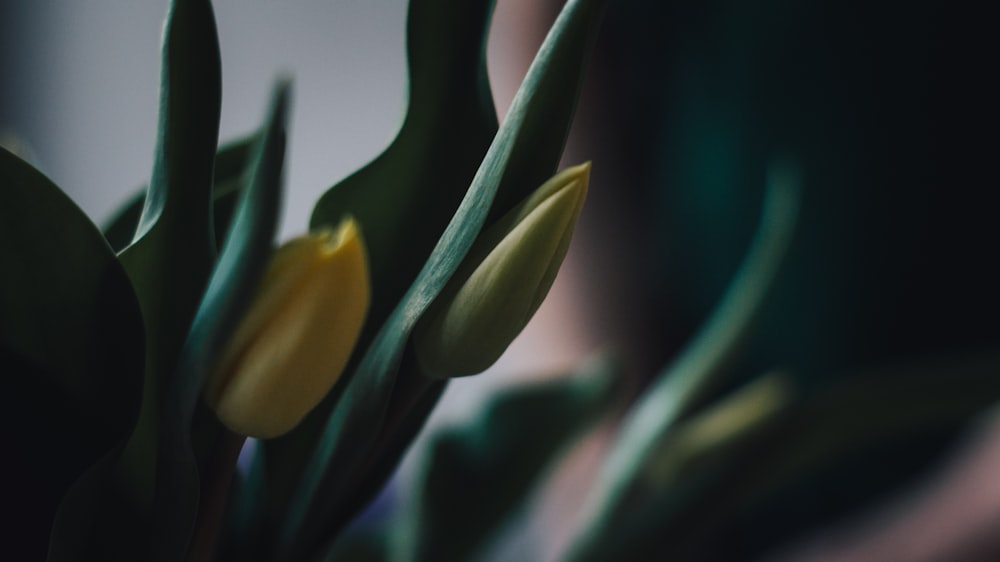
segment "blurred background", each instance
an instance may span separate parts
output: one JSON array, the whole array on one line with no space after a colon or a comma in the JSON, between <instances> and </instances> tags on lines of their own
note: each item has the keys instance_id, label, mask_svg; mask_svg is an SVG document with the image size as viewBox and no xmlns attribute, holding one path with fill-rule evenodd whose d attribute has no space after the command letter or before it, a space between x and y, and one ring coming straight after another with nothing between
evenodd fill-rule
<instances>
[{"instance_id":1,"label":"blurred background","mask_svg":"<svg viewBox=\"0 0 1000 562\"><path fill-rule=\"evenodd\" d=\"M565 162L595 161L588 202L568 260L540 313L497 365L484 375L453 382L431 424L453 423L472 416L497 386L567 370L602 345L622 351L637 390L654 377L702 323L738 267L757 223L767 167L778 156L794 157L802 167L805 191L799 226L788 262L757 332L732 379L732 387L775 367L788 369L804 389L821 391L829 382L887 365L916 364L997 348L1000 308L997 241L996 36L986 16L945 2L782 1L612 1L590 68ZM0 10L0 134L16 136L38 165L99 223L145 182L152 164L159 71L159 36L166 2L4 0ZM282 238L302 233L313 203L323 191L377 155L392 139L406 110L405 0L268 1L215 0L223 63L222 142L248 133L261 119L271 81L282 70L295 76L295 93ZM989 417L950 424L846 456L816 478L790 486L783 498L722 529L712 560L1000 560L1000 432ZM572 452L517 533L518 541L498 550L497 559L553 559L564 545L578 506L610 432L605 428ZM501 117L561 4L558 0L498 0L488 52L494 97Z\"/></svg>"}]
</instances>

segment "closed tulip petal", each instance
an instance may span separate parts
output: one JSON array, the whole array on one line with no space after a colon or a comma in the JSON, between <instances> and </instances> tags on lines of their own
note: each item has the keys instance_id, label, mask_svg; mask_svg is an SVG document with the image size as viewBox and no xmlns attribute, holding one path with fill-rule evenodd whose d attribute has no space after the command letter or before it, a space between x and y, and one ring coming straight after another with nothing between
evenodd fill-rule
<instances>
[{"instance_id":1,"label":"closed tulip petal","mask_svg":"<svg viewBox=\"0 0 1000 562\"><path fill-rule=\"evenodd\" d=\"M369 284L366 255L363 242L355 222L349 218L335 231L329 230L291 241L277 251L262 281L258 296L223 354L215 373L205 387L205 398L224 424L235 432L258 438L276 437L294 428L326 395L341 375L360 332L369 305Z\"/></svg>"},{"instance_id":2,"label":"closed tulip petal","mask_svg":"<svg viewBox=\"0 0 1000 562\"><path fill-rule=\"evenodd\" d=\"M588 163L562 171L552 178L490 228L473 247L468 257L422 321L415 334L417 356L425 370L433 376L443 378L474 374L486 369L496 361L531 318L549 291L566 253L586 195L590 167Z\"/></svg>"}]
</instances>

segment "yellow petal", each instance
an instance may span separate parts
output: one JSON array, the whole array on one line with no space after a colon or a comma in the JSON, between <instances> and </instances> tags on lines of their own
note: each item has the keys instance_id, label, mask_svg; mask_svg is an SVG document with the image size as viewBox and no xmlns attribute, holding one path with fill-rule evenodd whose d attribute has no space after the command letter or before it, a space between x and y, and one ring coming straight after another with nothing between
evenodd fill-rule
<instances>
[{"instance_id":1,"label":"yellow petal","mask_svg":"<svg viewBox=\"0 0 1000 562\"><path fill-rule=\"evenodd\" d=\"M223 354L216 371L205 386L205 398L224 424L235 432L259 438L276 437L292 429L329 391L340 376L360 333L369 304L369 285L367 260L363 242L354 219L346 219L336 231L328 230L291 241L276 252L263 279L256 299Z\"/></svg>"}]
</instances>

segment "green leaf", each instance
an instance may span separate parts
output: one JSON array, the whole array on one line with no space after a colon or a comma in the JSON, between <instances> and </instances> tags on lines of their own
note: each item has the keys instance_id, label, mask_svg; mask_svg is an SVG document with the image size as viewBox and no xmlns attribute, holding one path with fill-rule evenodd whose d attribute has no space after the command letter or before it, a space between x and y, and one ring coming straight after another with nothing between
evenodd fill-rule
<instances>
[{"instance_id":1,"label":"green leaf","mask_svg":"<svg viewBox=\"0 0 1000 562\"><path fill-rule=\"evenodd\" d=\"M185 554L197 514L199 486L197 465L191 441L192 421L204 382L250 304L272 254L281 198L290 84L281 80L276 86L267 120L266 131L261 141L254 171L245 195L241 200L219 259L197 311L192 327L182 350L177 371L171 381L161 420L160 443L155 520L154 550L164 559L174 559Z\"/></svg>"},{"instance_id":2,"label":"green leaf","mask_svg":"<svg viewBox=\"0 0 1000 562\"><path fill-rule=\"evenodd\" d=\"M729 474L730 494L727 503L716 502L714 510L721 518L708 523L720 529L726 524L756 529L764 542L782 539L763 521L754 521L755 516L769 517L768 523L782 522L792 510L800 532L829 520L833 511L864 506L913 478L913 462L941 455L941 449L925 449L945 435L954 436L1000 402L1000 355L995 345L984 349L948 354L928 354L838 377L835 382L818 387L792 410L783 430L769 438L763 455L748 458L740 475Z\"/></svg>"},{"instance_id":3,"label":"green leaf","mask_svg":"<svg viewBox=\"0 0 1000 562\"><path fill-rule=\"evenodd\" d=\"M259 135L253 134L221 146L216 154L212 195L214 216L214 231L217 249L221 248L240 194L245 189L254 149L259 141ZM113 249L118 253L130 244L135 235L144 204L146 188L143 188L118 209L107 222L103 228L105 236Z\"/></svg>"},{"instance_id":4,"label":"green leaf","mask_svg":"<svg viewBox=\"0 0 1000 562\"><path fill-rule=\"evenodd\" d=\"M336 226L347 213L358 219L368 252L371 285L371 303L366 322L345 375L354 372L362 354L417 275L464 195L497 129L497 118L487 78L485 46L494 0L412 0L408 12L407 47L410 85L408 111L397 137L380 156L326 192L316 204L310 226ZM280 525L296 484L319 439L325 422L350 376L344 376L331 394L291 434L265 444L269 467L270 519Z\"/></svg>"},{"instance_id":5,"label":"green leaf","mask_svg":"<svg viewBox=\"0 0 1000 562\"><path fill-rule=\"evenodd\" d=\"M761 377L679 423L657 446L646 459L633 485L608 524L598 528L599 535L588 535L585 548L577 548L570 559L581 561L640 559L688 560L693 536L710 537L714 528L702 523L716 513L711 507L731 490L726 485L742 476L748 460L760 455L764 445L788 421L794 394L788 377L778 373Z\"/></svg>"},{"instance_id":6,"label":"green leaf","mask_svg":"<svg viewBox=\"0 0 1000 562\"><path fill-rule=\"evenodd\" d=\"M591 541L602 535L601 528L607 525L636 482L636 478L649 457L699 401L725 375L751 331L783 262L793 234L800 193L797 171L785 164L779 164L772 169L768 182L767 193L757 233L740 269L712 315L695 338L643 396L630 412L601 471L575 546L577 555L590 550Z\"/></svg>"},{"instance_id":7,"label":"green leaf","mask_svg":"<svg viewBox=\"0 0 1000 562\"><path fill-rule=\"evenodd\" d=\"M417 498L409 522L417 528L407 535L417 541L403 550L413 554L413 560L473 560L489 540L524 502L540 477L570 443L621 397L621 365L607 356L587 363L573 375L512 388L495 397L480 418L468 426L441 431L432 439L417 488Z\"/></svg>"},{"instance_id":8,"label":"green leaf","mask_svg":"<svg viewBox=\"0 0 1000 562\"><path fill-rule=\"evenodd\" d=\"M123 471L132 478L128 485L137 504L147 510L153 501L158 425L171 375L175 372L178 357L215 259L215 246L212 228L211 198L214 157L217 145L221 98L220 58L215 22L209 0L173 0L170 5L163 37L158 137L151 180L134 241L118 255L136 290L144 316L147 346L144 397L138 425L123 456Z\"/></svg>"},{"instance_id":9,"label":"green leaf","mask_svg":"<svg viewBox=\"0 0 1000 562\"><path fill-rule=\"evenodd\" d=\"M358 220L368 248L372 293L368 332L361 345L365 347L415 278L457 208L497 130L497 119L487 78L485 40L495 0L413 0L409 6L407 48L410 79L408 113L394 142L376 159L327 191L315 205L310 227L335 226L349 213Z\"/></svg>"},{"instance_id":10,"label":"green leaf","mask_svg":"<svg viewBox=\"0 0 1000 562\"><path fill-rule=\"evenodd\" d=\"M353 562L390 562L395 559L392 555L392 535L389 531L379 528L364 528L366 529L353 530L338 539L317 561L328 562L348 561Z\"/></svg>"},{"instance_id":11,"label":"green leaf","mask_svg":"<svg viewBox=\"0 0 1000 562\"><path fill-rule=\"evenodd\" d=\"M323 434L305 471L295 494L279 540L279 558L292 559L305 556L328 539L327 517L356 484L363 459L367 457L380 432L393 391L398 365L413 327L465 256L482 227L498 189L505 190L524 181L526 171L512 164L533 162L532 157L544 158L547 153L559 154L575 101L588 55L594 40L604 6L603 0L572 0L567 3L542 46L456 213L418 276L365 353L344 389L338 405L327 419ZM557 129L560 135L530 136L533 132L545 127ZM533 189L551 175L551 171L526 189ZM553 171L558 162L553 158L551 164Z\"/></svg>"},{"instance_id":12,"label":"green leaf","mask_svg":"<svg viewBox=\"0 0 1000 562\"><path fill-rule=\"evenodd\" d=\"M236 469L230 492L225 526L220 537L219 549L216 553L216 560L240 560L246 562L264 559L267 551L264 545L268 537L264 531L264 492L266 467L264 463L264 457L259 446L259 441L247 441L244 449L240 454L240 465L245 459L249 459L245 471Z\"/></svg>"},{"instance_id":13,"label":"green leaf","mask_svg":"<svg viewBox=\"0 0 1000 562\"><path fill-rule=\"evenodd\" d=\"M143 329L137 301L125 272L94 223L48 179L5 149L0 149L0 263L4 264L0 284L0 378L4 387L0 395L0 413L5 449L4 507L9 534L6 549L40 559L46 551L57 506L77 478L126 439L137 418L142 389ZM84 530L90 510L79 511L85 519L71 522ZM62 545L62 536L53 536L53 545Z\"/></svg>"},{"instance_id":14,"label":"green leaf","mask_svg":"<svg viewBox=\"0 0 1000 562\"><path fill-rule=\"evenodd\" d=\"M899 452L898 443L924 443L929 435L963 426L995 404L1000 396L1000 380L994 375L1000 367L1000 356L995 349L944 357L928 357L835 378L836 382L818 387L795 400L760 398L761 390L775 382L759 381L679 425L659 450L676 458L674 476L654 495L647 487L642 509L633 509L590 543L595 548L578 552L577 560L640 559L698 560L715 559L712 550L732 532L744 535L763 530L778 534L771 541L788 539L788 523L778 519L779 530L767 529L786 510L792 510L797 523L828 520L829 506L817 501L817 490L836 490L837 495L860 495L866 502L874 499L865 481L885 477L886 463L876 455L883 450ZM723 440L701 440L704 446L684 435L698 432L693 428L741 403L762 413L748 423L730 424L736 429ZM862 463L861 476L842 473L846 459ZM885 492L885 482L875 489ZM804 529L795 526L796 535Z\"/></svg>"},{"instance_id":15,"label":"green leaf","mask_svg":"<svg viewBox=\"0 0 1000 562\"><path fill-rule=\"evenodd\" d=\"M497 117L487 79L485 45L494 0L412 0L408 12L407 47L410 86L408 111L399 133L387 149L373 161L327 191L316 204L310 226L336 226L348 212L359 221L368 252L371 284L371 303L366 323L344 375L354 372L362 352L368 348L378 330L416 276L455 211L497 129ZM276 525L282 524L294 488L320 437L325 423L349 376L344 376L336 389L290 434L263 444L268 460L269 519Z\"/></svg>"},{"instance_id":16,"label":"green leaf","mask_svg":"<svg viewBox=\"0 0 1000 562\"><path fill-rule=\"evenodd\" d=\"M429 377L407 372L412 369L419 369L418 363L408 353L403 360L398 381L386 410L387 414L379 435L364 463L364 468L358 471L359 479L342 501L328 515L327 528L331 537L349 524L354 516L362 511L379 493L390 479L412 443L421 431L447 387L448 380L429 381Z\"/></svg>"}]
</instances>

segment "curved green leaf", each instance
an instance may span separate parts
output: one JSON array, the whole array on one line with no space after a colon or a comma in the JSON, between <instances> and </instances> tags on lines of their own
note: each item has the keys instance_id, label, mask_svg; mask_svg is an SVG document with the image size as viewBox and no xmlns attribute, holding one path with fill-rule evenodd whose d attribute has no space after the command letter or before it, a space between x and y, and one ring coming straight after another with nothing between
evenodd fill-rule
<instances>
[{"instance_id":1,"label":"curved green leaf","mask_svg":"<svg viewBox=\"0 0 1000 562\"><path fill-rule=\"evenodd\" d=\"M240 194L246 186L254 149L259 141L259 135L253 134L221 146L216 154L212 194L213 202L215 240L220 251ZM134 195L115 212L102 229L110 245L117 253L131 244L137 230L145 199L145 187Z\"/></svg>"},{"instance_id":2,"label":"curved green leaf","mask_svg":"<svg viewBox=\"0 0 1000 562\"><path fill-rule=\"evenodd\" d=\"M685 438L696 426L741 402L766 415L767 409L751 389L765 382L760 381L681 423L661 447L661 453L675 457L674 478L655 494L648 491L641 509L633 509L592 541L593 549L578 552L577 560L640 559L698 560L715 559L711 551L735 529L742 535L768 528L762 521L774 522L776 503L779 513L791 508L797 520L814 523L828 519L830 506L816 499L815 490L832 489L839 495L864 495L870 492L863 480L885 478L885 462L872 452L887 449L899 452L895 445L908 442L924 443L926 436L961 426L997 403L1000 393L1000 379L994 375L1000 367L1000 356L995 349L946 357L930 357L837 378L837 382L817 387L812 392L771 410L775 415L760 416L755 423L740 423L729 439L704 442ZM857 458L870 467L861 478L842 473L845 459ZM787 539L786 524L779 535Z\"/></svg>"},{"instance_id":3,"label":"curved green leaf","mask_svg":"<svg viewBox=\"0 0 1000 562\"><path fill-rule=\"evenodd\" d=\"M413 327L465 256L482 227L497 190L534 188L548 177L557 164L557 157L552 159L550 172L530 187L523 186L527 172L536 167L532 158L561 153L587 58L593 44L604 4L604 0L569 0L541 48L517 94L507 115L477 172L459 208L416 279L367 350L343 391L340 401L327 420L323 435L296 491L279 540L279 556L285 559L297 558L315 549L327 539L327 515L342 501L357 479L360 466L378 437L393 390L398 365ZM546 127L558 130L560 134L532 136L534 132ZM512 165L531 161L533 165L521 170Z\"/></svg>"},{"instance_id":4,"label":"curved green leaf","mask_svg":"<svg viewBox=\"0 0 1000 562\"><path fill-rule=\"evenodd\" d=\"M368 324L372 327L361 345L366 345L416 277L459 204L496 131L497 119L488 83L485 56L485 40L495 0L413 0L409 6L407 48L410 80L408 113L394 142L376 159L327 191L315 205L310 227L335 226L347 214L353 215L361 226L368 251L372 285L372 301Z\"/></svg>"},{"instance_id":5,"label":"curved green leaf","mask_svg":"<svg viewBox=\"0 0 1000 562\"><path fill-rule=\"evenodd\" d=\"M359 469L357 483L336 507L329 512L326 523L329 537L337 537L337 533L342 529L374 499L390 479L412 443L421 431L447 387L448 380L432 380L421 372L413 372L421 368L415 358L406 353L400 367L399 380L393 389L392 396L386 410L386 418L379 434L368 455L363 461L363 468Z\"/></svg>"},{"instance_id":6,"label":"curved green leaf","mask_svg":"<svg viewBox=\"0 0 1000 562\"><path fill-rule=\"evenodd\" d=\"M407 47L409 78L409 108L399 133L387 149L373 161L327 191L316 204L311 221L312 227L335 226L348 212L359 221L368 251L371 286L371 303L367 320L345 374L353 373L363 351L367 349L378 330L416 276L455 211L497 129L497 119L487 79L485 45L494 0L414 0L410 3L407 26ZM349 377L344 376L336 389L290 434L263 444L268 466L269 521L281 526L295 486L322 433L324 424Z\"/></svg>"},{"instance_id":7,"label":"curved green leaf","mask_svg":"<svg viewBox=\"0 0 1000 562\"><path fill-rule=\"evenodd\" d=\"M888 451L902 459L912 459L911 452L922 448L943 432L959 430L1000 402L1000 352L994 347L944 355L932 354L837 378L836 382L819 387L796 406L783 430L769 439L765 453L747 461L740 479L729 474L729 480L739 484L731 490L728 504L716 503L716 513L737 525L773 511L775 502L792 503L798 490L840 490L841 501L861 505L871 501L872 489L883 490L908 478L886 467L899 466L899 462L882 456ZM814 505L792 507L806 526L828 519L831 505L820 497L812 496ZM861 466L861 473L857 474L844 467Z\"/></svg>"},{"instance_id":8,"label":"curved green leaf","mask_svg":"<svg viewBox=\"0 0 1000 562\"><path fill-rule=\"evenodd\" d=\"M128 485L137 504L148 510L153 500L158 424L171 375L175 372L178 356L215 259L215 244L212 230L211 197L214 158L217 145L221 98L220 56L214 16L209 0L172 0L163 36L158 136L151 179L134 241L118 255L136 289L145 321L147 346L144 397L139 423L123 455L123 472L132 478Z\"/></svg>"},{"instance_id":9,"label":"curved green leaf","mask_svg":"<svg viewBox=\"0 0 1000 562\"><path fill-rule=\"evenodd\" d=\"M610 523L599 529L600 535L588 536L587 548L576 549L571 560L592 561L628 559L685 560L690 537L697 532L711 532L711 526L696 525L713 510L704 507L730 491L724 486L742 474L749 458L761 454L762 446L787 422L795 394L788 378L779 373L761 377L677 424L676 429L664 438L646 460L639 476L642 485L632 487Z\"/></svg>"},{"instance_id":10,"label":"curved green leaf","mask_svg":"<svg viewBox=\"0 0 1000 562\"><path fill-rule=\"evenodd\" d=\"M48 178L4 149L0 149L0 262L4 263L0 284L0 379L5 387L0 394L0 419L5 447L4 507L9 534L6 549L40 558L45 554L57 506L78 477L125 440L135 423L141 398L143 361L143 328L137 300L124 271L95 225ZM94 510L78 509L83 519L74 522L82 532ZM53 536L53 544L62 545L62 536Z\"/></svg>"},{"instance_id":11,"label":"curved green leaf","mask_svg":"<svg viewBox=\"0 0 1000 562\"><path fill-rule=\"evenodd\" d=\"M797 172L786 165L778 165L772 169L768 182L767 193L757 233L738 273L712 315L691 344L661 375L630 412L603 467L587 509L586 520L577 536L576 553L588 552L593 540L602 535L601 529L619 509L619 505L637 484L636 479L649 457L674 429L676 423L690 413L692 408L728 371L728 367L747 338L779 271L791 241L797 214L800 189Z\"/></svg>"},{"instance_id":12,"label":"curved green leaf","mask_svg":"<svg viewBox=\"0 0 1000 562\"><path fill-rule=\"evenodd\" d=\"M423 480L418 485L414 511L407 522L416 526L416 531L406 534L417 542L404 548L418 561L471 560L527 498L538 479L575 437L607 411L620 397L622 366L609 357L600 357L587 363L571 376L511 388L494 398L480 418L468 426L442 431L432 439L423 468Z\"/></svg>"},{"instance_id":13,"label":"curved green leaf","mask_svg":"<svg viewBox=\"0 0 1000 562\"><path fill-rule=\"evenodd\" d=\"M336 225L348 212L359 221L368 251L371 286L371 303L367 320L345 374L353 373L361 356L415 277L455 211L497 129L497 119L487 79L485 45L494 0L414 0L410 3L407 27L407 50L410 85L408 112L397 137L380 156L326 192L317 203L311 221L312 228ZM265 444L269 467L270 519L280 525L297 481L323 430L323 425L349 378L345 375L338 386L302 424L286 436Z\"/></svg>"},{"instance_id":14,"label":"curved green leaf","mask_svg":"<svg viewBox=\"0 0 1000 562\"><path fill-rule=\"evenodd\" d=\"M192 420L205 379L249 306L272 253L281 198L290 84L285 80L277 84L251 179L245 195L241 200L219 259L198 309L169 387L160 424L160 462L157 473L157 492L154 514L155 520L154 551L164 560L177 559L185 554L197 514L199 487L197 465L191 441Z\"/></svg>"}]
</instances>

